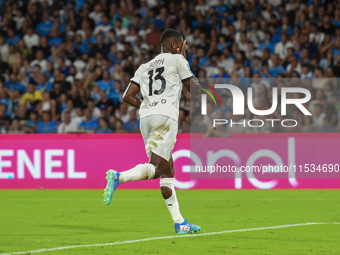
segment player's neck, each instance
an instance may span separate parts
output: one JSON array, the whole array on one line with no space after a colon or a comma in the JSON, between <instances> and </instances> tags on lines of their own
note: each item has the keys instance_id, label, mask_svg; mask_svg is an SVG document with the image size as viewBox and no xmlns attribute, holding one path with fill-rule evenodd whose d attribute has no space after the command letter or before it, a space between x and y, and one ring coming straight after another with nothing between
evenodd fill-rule
<instances>
[{"instance_id":1,"label":"player's neck","mask_svg":"<svg viewBox=\"0 0 340 255\"><path fill-rule=\"evenodd\" d=\"M171 54L173 53L169 50L165 48L162 48L161 50L161 54L166 53L170 53Z\"/></svg>"}]
</instances>

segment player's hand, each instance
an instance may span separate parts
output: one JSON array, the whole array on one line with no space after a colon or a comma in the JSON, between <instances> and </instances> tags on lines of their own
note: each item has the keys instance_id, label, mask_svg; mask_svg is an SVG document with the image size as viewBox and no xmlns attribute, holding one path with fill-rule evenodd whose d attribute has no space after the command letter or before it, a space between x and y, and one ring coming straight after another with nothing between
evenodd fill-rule
<instances>
[{"instance_id":1,"label":"player's hand","mask_svg":"<svg viewBox=\"0 0 340 255\"><path fill-rule=\"evenodd\" d=\"M181 49L177 48L177 53L180 54L182 54L185 58L186 56L186 41L185 39L181 46Z\"/></svg>"}]
</instances>

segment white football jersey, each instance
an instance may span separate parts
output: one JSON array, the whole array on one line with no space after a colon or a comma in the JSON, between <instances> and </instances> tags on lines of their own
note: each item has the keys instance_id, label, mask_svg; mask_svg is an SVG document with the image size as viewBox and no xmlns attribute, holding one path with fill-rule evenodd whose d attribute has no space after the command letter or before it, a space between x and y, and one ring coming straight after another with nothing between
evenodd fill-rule
<instances>
[{"instance_id":1,"label":"white football jersey","mask_svg":"<svg viewBox=\"0 0 340 255\"><path fill-rule=\"evenodd\" d=\"M135 75L131 80L132 83L140 87L140 90L143 97L143 101L140 107L139 113L141 118L151 115L161 115L168 116L178 122L180 97L181 99L182 84L193 76L188 62L182 54L161 53L150 61L140 66L135 73Z\"/></svg>"}]
</instances>

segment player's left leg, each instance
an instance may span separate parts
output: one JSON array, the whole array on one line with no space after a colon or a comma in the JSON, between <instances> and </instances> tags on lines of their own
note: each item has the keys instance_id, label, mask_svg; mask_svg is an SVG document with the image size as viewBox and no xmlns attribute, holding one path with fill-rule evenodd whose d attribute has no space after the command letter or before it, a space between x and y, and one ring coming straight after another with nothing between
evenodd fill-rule
<instances>
[{"instance_id":1,"label":"player's left leg","mask_svg":"<svg viewBox=\"0 0 340 255\"><path fill-rule=\"evenodd\" d=\"M162 194L163 197L174 222L175 223L182 223L184 222L184 218L182 216L180 212L176 194L174 186L174 170L172 156L164 170L160 180L160 187Z\"/></svg>"},{"instance_id":2,"label":"player's left leg","mask_svg":"<svg viewBox=\"0 0 340 255\"><path fill-rule=\"evenodd\" d=\"M172 156L167 165L163 171L160 181L160 185L161 191L167 207L170 213L175 224L175 232L179 234L183 234L192 233L199 231L202 227L188 223L182 216L179 209L179 204L178 202L174 185L174 166Z\"/></svg>"}]
</instances>

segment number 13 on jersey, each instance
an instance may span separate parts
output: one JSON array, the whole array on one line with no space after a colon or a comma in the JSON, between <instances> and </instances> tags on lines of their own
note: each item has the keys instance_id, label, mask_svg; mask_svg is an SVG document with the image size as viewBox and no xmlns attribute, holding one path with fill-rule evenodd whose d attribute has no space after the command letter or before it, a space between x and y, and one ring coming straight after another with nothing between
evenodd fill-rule
<instances>
[{"instance_id":1,"label":"number 13 on jersey","mask_svg":"<svg viewBox=\"0 0 340 255\"><path fill-rule=\"evenodd\" d=\"M148 72L149 78L149 96L152 96L153 93L156 95L159 95L163 93L166 87L166 81L162 74L164 71L164 67L161 67L154 70L151 70ZM161 82L161 87L159 90L155 90L153 91L153 81L160 80ZM154 71L157 73L155 77L153 77L154 73Z\"/></svg>"}]
</instances>

